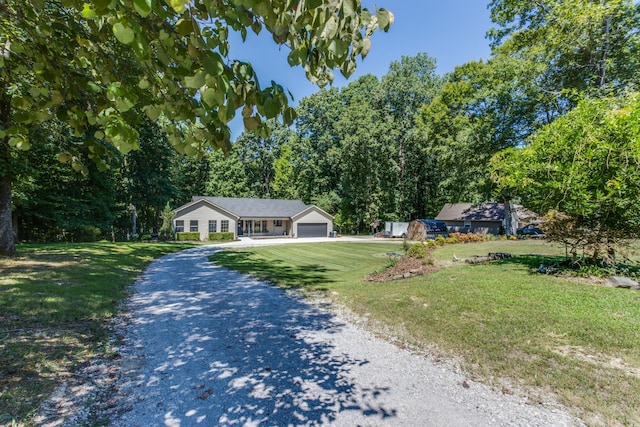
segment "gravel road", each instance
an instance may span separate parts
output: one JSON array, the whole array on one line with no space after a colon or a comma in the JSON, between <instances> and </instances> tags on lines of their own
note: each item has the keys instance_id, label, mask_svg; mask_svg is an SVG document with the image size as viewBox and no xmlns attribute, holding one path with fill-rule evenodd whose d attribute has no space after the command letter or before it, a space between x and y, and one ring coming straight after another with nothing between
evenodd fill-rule
<instances>
[{"instance_id":1,"label":"gravel road","mask_svg":"<svg viewBox=\"0 0 640 427\"><path fill-rule=\"evenodd\" d=\"M435 363L376 337L321 303L307 301L291 293L252 279L209 262L207 257L218 248L206 246L166 256L153 262L135 285L128 304L129 316L118 331L122 338L118 351L121 355L119 378L116 383L117 395L112 397L106 414L114 426L275 426L298 425L376 426L571 426L581 424L562 409L551 405L530 405L521 397L499 393L466 378L448 364Z\"/></svg>"}]
</instances>

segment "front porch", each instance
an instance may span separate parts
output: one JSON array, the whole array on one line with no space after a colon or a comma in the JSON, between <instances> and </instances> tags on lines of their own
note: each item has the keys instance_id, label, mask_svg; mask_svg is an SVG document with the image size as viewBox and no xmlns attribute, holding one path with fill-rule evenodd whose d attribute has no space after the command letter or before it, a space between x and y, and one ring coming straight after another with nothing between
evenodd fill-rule
<instances>
[{"instance_id":1,"label":"front porch","mask_svg":"<svg viewBox=\"0 0 640 427\"><path fill-rule=\"evenodd\" d=\"M237 237L266 238L287 237L291 237L292 221L285 218L266 219L258 218L243 218L238 220L237 225Z\"/></svg>"}]
</instances>

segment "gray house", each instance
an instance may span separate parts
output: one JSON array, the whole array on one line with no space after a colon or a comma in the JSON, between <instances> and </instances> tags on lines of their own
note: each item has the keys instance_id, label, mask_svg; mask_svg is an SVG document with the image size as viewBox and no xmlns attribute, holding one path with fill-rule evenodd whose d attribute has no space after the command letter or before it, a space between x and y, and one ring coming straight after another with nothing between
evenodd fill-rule
<instances>
[{"instance_id":1,"label":"gray house","mask_svg":"<svg viewBox=\"0 0 640 427\"><path fill-rule=\"evenodd\" d=\"M464 203L446 204L435 219L444 221L450 232L474 233L483 234L505 234L508 226L505 216L504 204L498 203L485 203L481 204ZM518 217L516 207L511 204L511 232L506 234L515 235L518 222Z\"/></svg>"},{"instance_id":2,"label":"gray house","mask_svg":"<svg viewBox=\"0 0 640 427\"><path fill-rule=\"evenodd\" d=\"M333 217L315 205L307 205L299 200L288 200L192 196L192 201L175 209L174 228L175 232L200 232L200 240L207 240L209 232L233 232L235 238L244 236L249 237L328 237L333 230Z\"/></svg>"}]
</instances>

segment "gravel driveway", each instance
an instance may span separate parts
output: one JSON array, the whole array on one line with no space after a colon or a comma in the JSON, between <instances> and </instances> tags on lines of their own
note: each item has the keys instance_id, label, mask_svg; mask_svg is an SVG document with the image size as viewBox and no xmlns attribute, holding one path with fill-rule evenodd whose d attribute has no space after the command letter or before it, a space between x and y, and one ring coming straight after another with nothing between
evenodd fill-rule
<instances>
[{"instance_id":1,"label":"gravel driveway","mask_svg":"<svg viewBox=\"0 0 640 427\"><path fill-rule=\"evenodd\" d=\"M123 338L118 352L122 355L117 397L113 397L107 415L114 426L274 426L297 425L373 426L566 426L580 424L564 411L543 405L529 406L522 398L498 393L468 379L445 364L437 364L381 340L318 303L311 303L290 293L208 262L208 256L218 249L206 246L166 256L153 262L134 286L134 292L128 303L129 317L119 331Z\"/></svg>"}]
</instances>

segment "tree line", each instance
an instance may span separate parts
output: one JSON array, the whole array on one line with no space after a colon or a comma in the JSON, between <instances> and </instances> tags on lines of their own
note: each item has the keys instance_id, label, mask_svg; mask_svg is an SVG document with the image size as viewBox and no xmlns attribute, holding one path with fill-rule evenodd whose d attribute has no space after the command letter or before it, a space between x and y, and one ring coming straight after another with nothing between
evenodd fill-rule
<instances>
[{"instance_id":1,"label":"tree line","mask_svg":"<svg viewBox=\"0 0 640 427\"><path fill-rule=\"evenodd\" d=\"M269 119L271 131L245 132L231 144L229 151L202 149L200 158L176 155L161 122L145 118L137 127L141 150L115 154L107 172L93 165L83 177L55 160L61 146L84 146L67 123L55 121L32 128L38 144L32 144L28 165L16 180L15 210L22 235L39 230L66 230L88 225L123 235L130 227L132 206L136 206L142 230L158 229L165 206L177 207L196 194L237 197L298 198L317 205L335 215L336 225L343 231L369 231L376 220L404 220L433 217L446 202L521 201L540 213L561 212L576 222L575 230L609 230L619 224L616 234L637 235L640 213L635 210L640 167L637 94L640 77L640 6L629 0L572 0L531 2L520 0L494 0L487 3L495 26L487 32L493 50L490 59L462 64L446 75L436 74L436 61L425 53L392 62L383 78L366 75L341 88L325 88L299 102L290 128ZM191 123L179 129L185 134L198 135L199 125ZM598 233L596 240L611 238ZM91 146L84 155L92 157Z\"/></svg>"}]
</instances>

